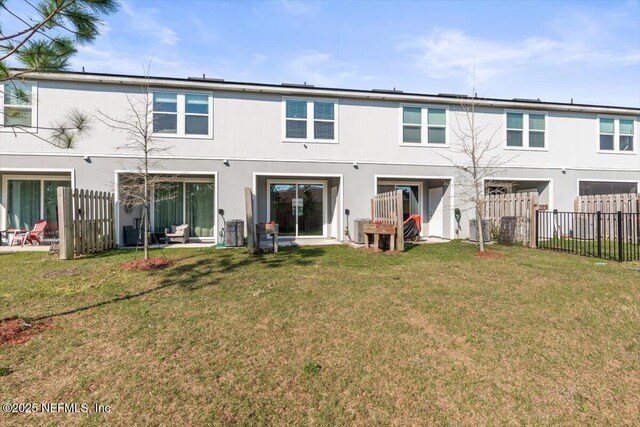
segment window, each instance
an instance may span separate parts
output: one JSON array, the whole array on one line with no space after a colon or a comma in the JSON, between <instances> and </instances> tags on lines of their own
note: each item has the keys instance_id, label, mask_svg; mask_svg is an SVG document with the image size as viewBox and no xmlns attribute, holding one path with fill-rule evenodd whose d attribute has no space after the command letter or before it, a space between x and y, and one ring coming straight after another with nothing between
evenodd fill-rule
<instances>
[{"instance_id":1,"label":"window","mask_svg":"<svg viewBox=\"0 0 640 427\"><path fill-rule=\"evenodd\" d=\"M71 187L71 183L68 177L42 176L7 176L4 181L4 187L6 212L5 225L8 228L31 229L39 219L45 219L48 223L45 233L45 238L55 237L57 231L57 222L58 222L56 205L57 201L57 187Z\"/></svg>"},{"instance_id":2,"label":"window","mask_svg":"<svg viewBox=\"0 0 640 427\"><path fill-rule=\"evenodd\" d=\"M506 112L506 127L507 131L506 142L506 147L518 148L541 149L545 148L546 115L537 113Z\"/></svg>"},{"instance_id":3,"label":"window","mask_svg":"<svg viewBox=\"0 0 640 427\"><path fill-rule=\"evenodd\" d=\"M153 94L153 128L155 133L177 134L177 93L158 92Z\"/></svg>"},{"instance_id":4,"label":"window","mask_svg":"<svg viewBox=\"0 0 640 427\"><path fill-rule=\"evenodd\" d=\"M211 113L212 97L210 94L195 93L186 93L162 91L155 91L153 94L153 132L162 136L211 137L212 137L212 117Z\"/></svg>"},{"instance_id":5,"label":"window","mask_svg":"<svg viewBox=\"0 0 640 427\"><path fill-rule=\"evenodd\" d=\"M601 117L599 120L599 151L612 152L616 151L625 152L634 152L634 119L622 119L606 117Z\"/></svg>"},{"instance_id":6,"label":"window","mask_svg":"<svg viewBox=\"0 0 640 427\"><path fill-rule=\"evenodd\" d=\"M446 129L447 111L443 108L412 106L402 106L402 143L407 144L422 144L424 140L427 145L447 145Z\"/></svg>"},{"instance_id":7,"label":"window","mask_svg":"<svg viewBox=\"0 0 640 427\"><path fill-rule=\"evenodd\" d=\"M319 142L331 142L336 140L335 130L336 122L336 101L320 100L315 101L296 99L285 99L285 140L301 140Z\"/></svg>"},{"instance_id":8,"label":"window","mask_svg":"<svg viewBox=\"0 0 640 427\"><path fill-rule=\"evenodd\" d=\"M624 119L620 119L619 124L619 129L620 137L619 143L620 151L634 151L633 144L634 124L633 120Z\"/></svg>"},{"instance_id":9,"label":"window","mask_svg":"<svg viewBox=\"0 0 640 427\"><path fill-rule=\"evenodd\" d=\"M16 82L9 82L4 84L4 107L3 111L4 121L3 119L4 126L11 127L36 127L35 121L34 106L35 84Z\"/></svg>"},{"instance_id":10,"label":"window","mask_svg":"<svg viewBox=\"0 0 640 427\"><path fill-rule=\"evenodd\" d=\"M200 239L205 238L211 238L215 237L214 216L214 183L210 181L178 181L174 182L157 183L153 190L153 227L155 232L162 233L168 227L184 224L189 224L189 235Z\"/></svg>"},{"instance_id":11,"label":"window","mask_svg":"<svg viewBox=\"0 0 640 427\"><path fill-rule=\"evenodd\" d=\"M592 195L623 194L638 193L638 182L618 182L596 181L579 181L579 196Z\"/></svg>"}]
</instances>

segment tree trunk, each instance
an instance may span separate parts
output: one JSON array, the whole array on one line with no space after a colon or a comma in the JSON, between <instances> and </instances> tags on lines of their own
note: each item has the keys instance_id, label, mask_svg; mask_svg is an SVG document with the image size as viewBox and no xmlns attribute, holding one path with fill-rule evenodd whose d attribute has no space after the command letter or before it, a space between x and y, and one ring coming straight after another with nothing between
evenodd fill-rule
<instances>
[{"instance_id":1,"label":"tree trunk","mask_svg":"<svg viewBox=\"0 0 640 427\"><path fill-rule=\"evenodd\" d=\"M149 259L149 243L148 239L149 231L148 208L146 203L143 208L143 242L144 260Z\"/></svg>"},{"instance_id":2,"label":"tree trunk","mask_svg":"<svg viewBox=\"0 0 640 427\"><path fill-rule=\"evenodd\" d=\"M485 250L484 239L484 230L481 212L479 208L479 206L476 210L476 214L477 230L479 234L479 248L480 252L484 252Z\"/></svg>"}]
</instances>

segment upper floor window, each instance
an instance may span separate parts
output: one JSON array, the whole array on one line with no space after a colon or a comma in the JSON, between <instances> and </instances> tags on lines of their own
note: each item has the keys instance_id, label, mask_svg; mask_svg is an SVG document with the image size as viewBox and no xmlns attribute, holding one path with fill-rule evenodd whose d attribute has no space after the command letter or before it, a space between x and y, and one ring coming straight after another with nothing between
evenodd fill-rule
<instances>
[{"instance_id":1,"label":"upper floor window","mask_svg":"<svg viewBox=\"0 0 640 427\"><path fill-rule=\"evenodd\" d=\"M36 86L30 83L14 82L8 82L4 84L3 119L4 126L11 127L22 127L27 128L36 127L34 107L34 101Z\"/></svg>"},{"instance_id":2,"label":"upper floor window","mask_svg":"<svg viewBox=\"0 0 640 427\"><path fill-rule=\"evenodd\" d=\"M212 98L210 94L196 93L186 93L163 91L155 91L153 94L153 133L165 136L206 137L212 137Z\"/></svg>"},{"instance_id":3,"label":"upper floor window","mask_svg":"<svg viewBox=\"0 0 640 427\"><path fill-rule=\"evenodd\" d=\"M630 152L634 151L634 120L630 119L619 119L615 118L601 117L599 120L599 150L604 151L613 151Z\"/></svg>"},{"instance_id":4,"label":"upper floor window","mask_svg":"<svg viewBox=\"0 0 640 427\"><path fill-rule=\"evenodd\" d=\"M545 137L546 125L546 115L537 113L506 112L506 127L507 131L506 146L513 148L519 148L542 149L546 147Z\"/></svg>"},{"instance_id":5,"label":"upper floor window","mask_svg":"<svg viewBox=\"0 0 640 427\"><path fill-rule=\"evenodd\" d=\"M447 142L446 129L447 120L446 109L442 108L413 106L402 106L402 142L406 144L422 144L424 140L425 144L441 145L446 145Z\"/></svg>"},{"instance_id":6,"label":"upper floor window","mask_svg":"<svg viewBox=\"0 0 640 427\"><path fill-rule=\"evenodd\" d=\"M285 122L284 126L285 140L291 140L325 142L332 142L336 140L336 102L328 100L319 100L285 99Z\"/></svg>"}]
</instances>

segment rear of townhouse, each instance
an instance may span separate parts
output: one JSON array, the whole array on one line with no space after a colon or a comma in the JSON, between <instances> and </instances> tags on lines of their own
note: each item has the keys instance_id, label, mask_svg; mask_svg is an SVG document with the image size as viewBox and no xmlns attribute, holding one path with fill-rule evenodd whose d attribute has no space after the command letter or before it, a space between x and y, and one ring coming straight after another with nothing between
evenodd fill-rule
<instances>
[{"instance_id":1,"label":"rear of townhouse","mask_svg":"<svg viewBox=\"0 0 640 427\"><path fill-rule=\"evenodd\" d=\"M158 232L170 224L189 223L194 241L217 242L224 225L218 211L223 209L225 219L245 219L244 188L253 189L255 222L278 221L283 238L346 240L345 229L353 230L354 220L370 216L370 198L379 191L402 190L405 214L421 215L423 237L468 238L468 220L472 213L451 162L464 163L456 150L456 127L464 115L459 96L414 94L391 91L320 88L304 85L271 85L200 79L148 78L153 96L155 139L168 150L153 159L152 171L171 183L155 190L150 222ZM122 149L126 136L94 119L89 134L68 150L47 144L50 125L72 107L91 115L101 112L113 117L126 117L129 97L140 96L145 77L82 73L40 73L21 83L32 95L30 102L17 102L6 84L0 105L3 110L22 109L19 120L6 113L0 132L0 228L27 228L40 218L55 221L55 188L61 185L116 193L118 242L123 243L122 227L139 225L141 209L125 205L117 185L138 167L136 153ZM572 210L576 195L640 191L640 159L637 136L640 131L640 108L551 103L534 100L478 99L477 119L480 125L496 131L497 153L510 160L486 184L507 192L538 191L541 203L551 209ZM463 213L459 225L455 218L456 207Z\"/></svg>"}]
</instances>

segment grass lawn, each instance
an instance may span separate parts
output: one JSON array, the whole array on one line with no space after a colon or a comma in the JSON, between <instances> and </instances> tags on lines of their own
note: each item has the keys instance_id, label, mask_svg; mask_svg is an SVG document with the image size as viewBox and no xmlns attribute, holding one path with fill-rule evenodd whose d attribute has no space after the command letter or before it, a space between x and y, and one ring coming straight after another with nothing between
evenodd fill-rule
<instances>
[{"instance_id":1,"label":"grass lawn","mask_svg":"<svg viewBox=\"0 0 640 427\"><path fill-rule=\"evenodd\" d=\"M471 244L455 243L414 247L402 254L374 254L339 246L286 248L279 253L250 258L244 250L165 250L177 264L159 272L124 272L118 267L134 255L126 250L74 261L59 261L42 253L0 254L0 317L49 318L53 325L24 344L0 346L0 372L0 400L18 402L72 402L111 405L110 414L0 414L0 425L45 424L195 425L200 424L283 425L346 425L505 424L640 424L640 274L627 264L595 265L598 260L538 250L510 247L494 247L503 254L498 259L477 259Z\"/></svg>"}]
</instances>

